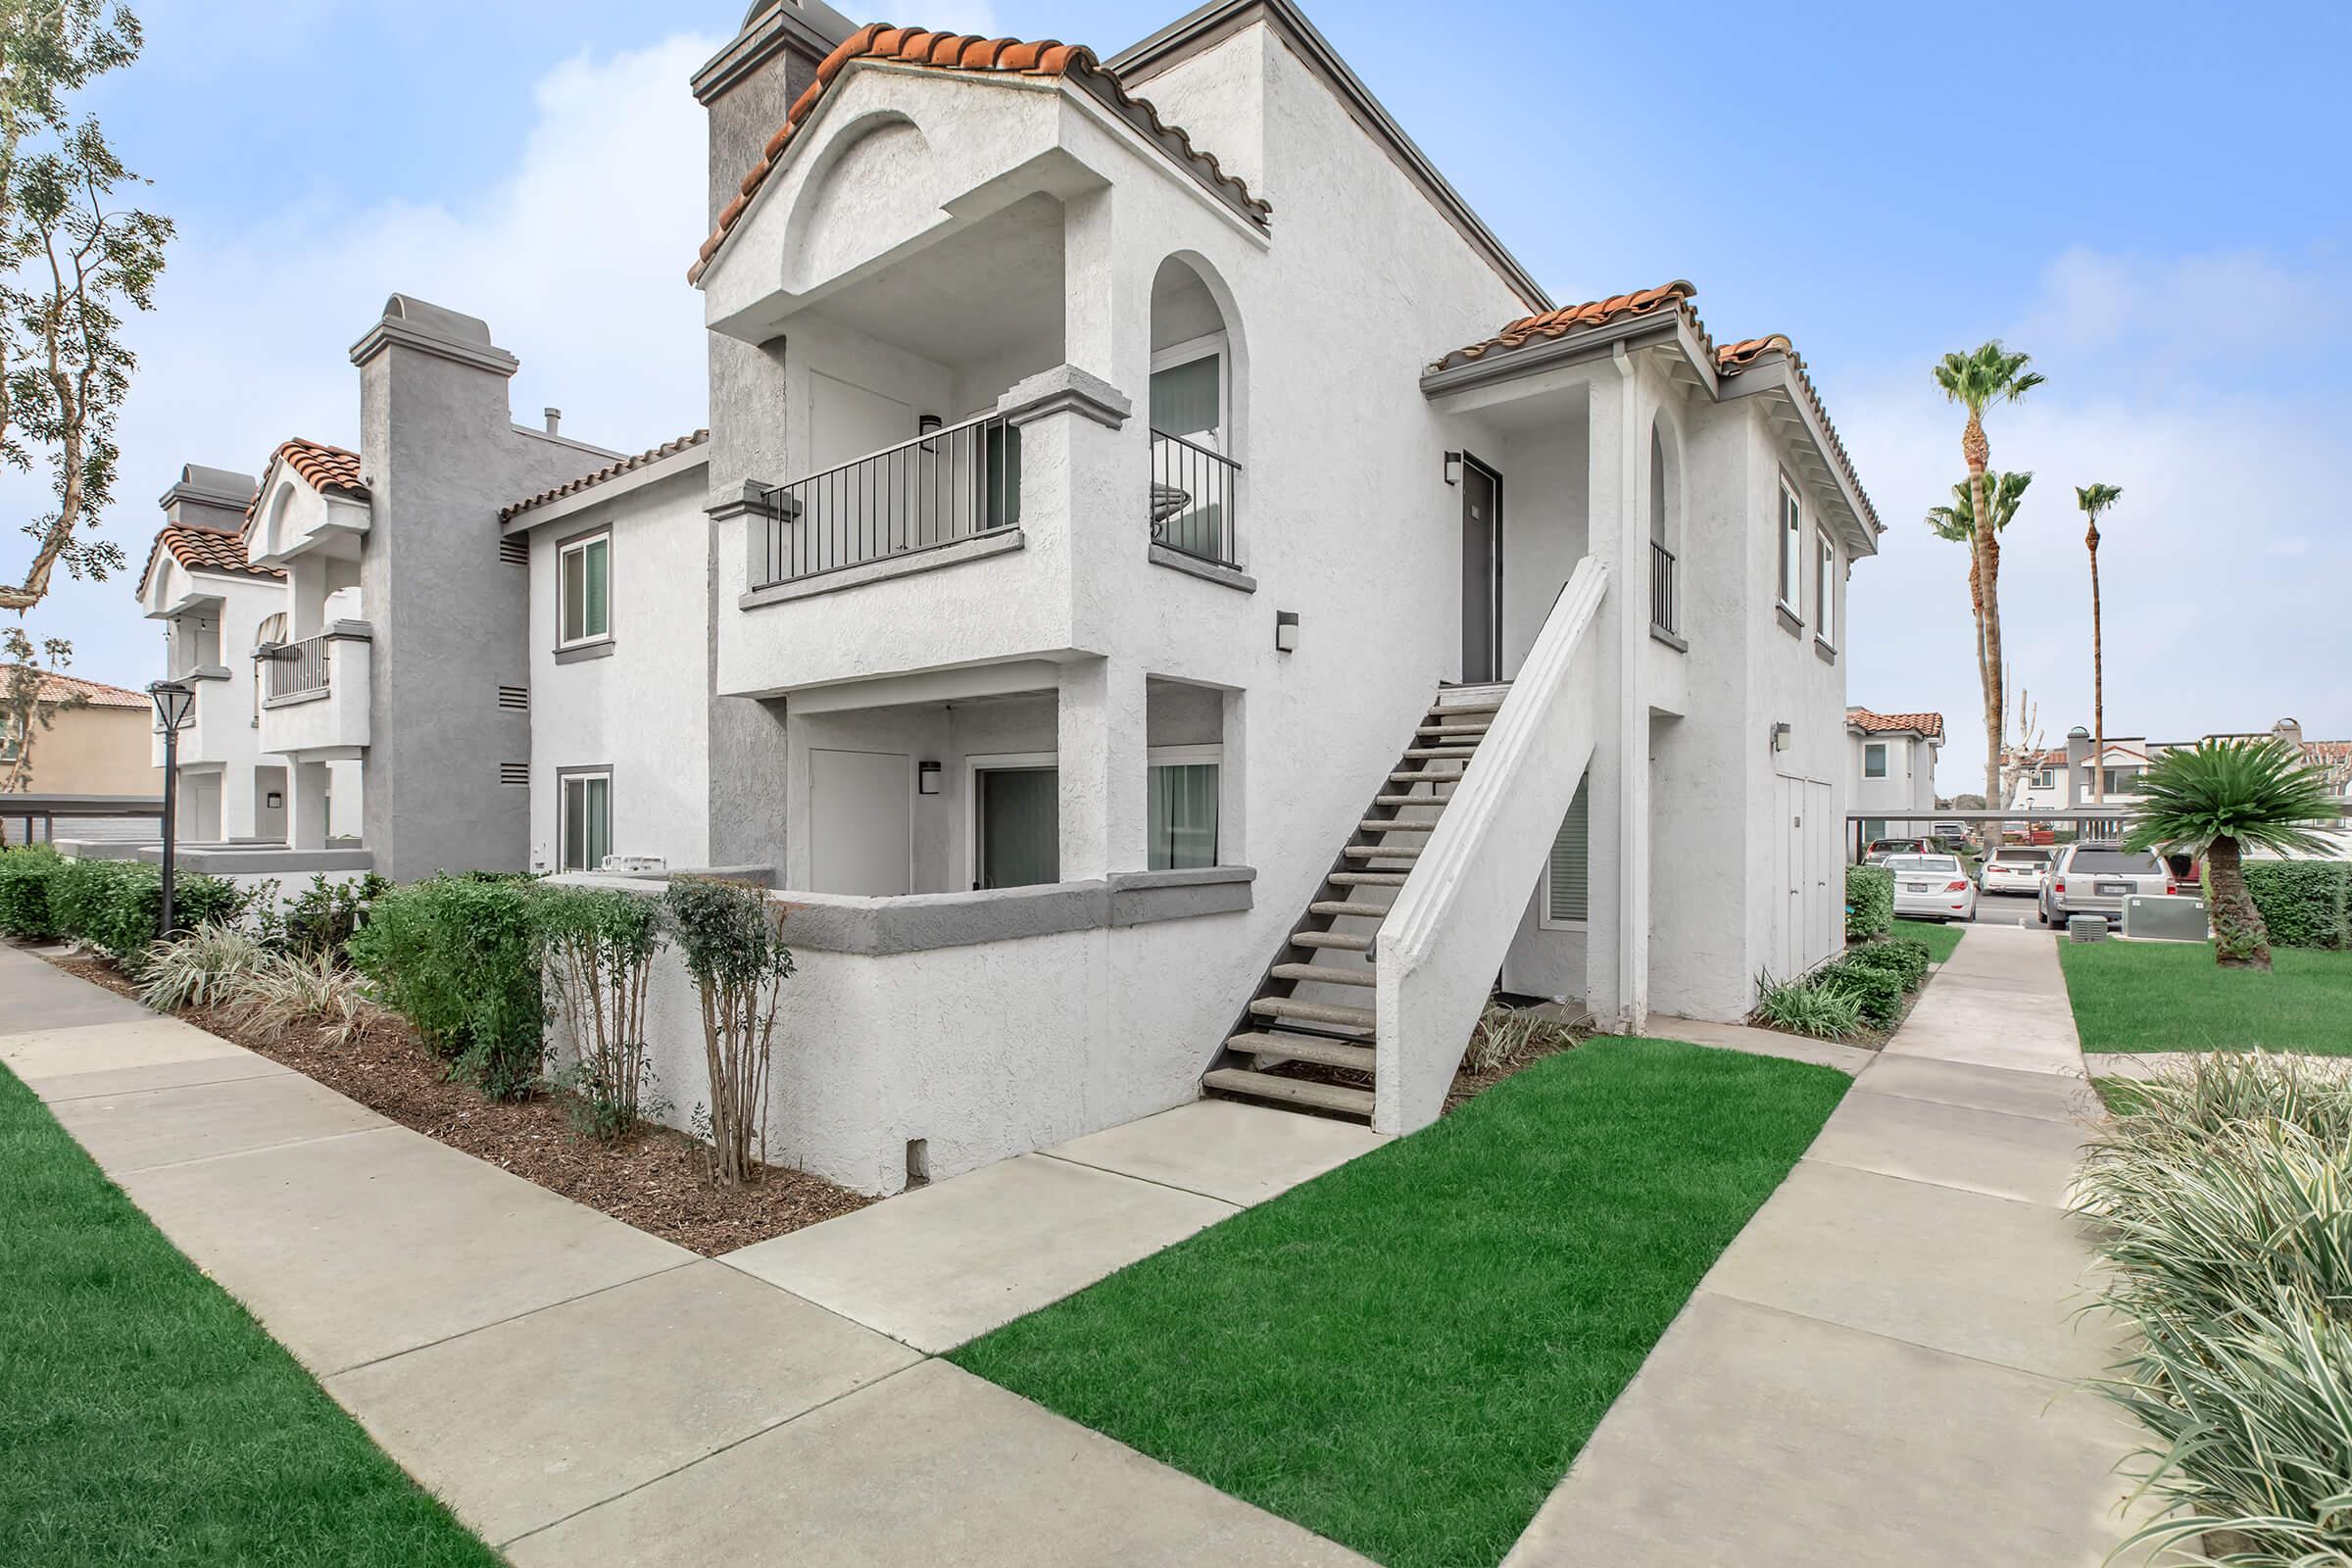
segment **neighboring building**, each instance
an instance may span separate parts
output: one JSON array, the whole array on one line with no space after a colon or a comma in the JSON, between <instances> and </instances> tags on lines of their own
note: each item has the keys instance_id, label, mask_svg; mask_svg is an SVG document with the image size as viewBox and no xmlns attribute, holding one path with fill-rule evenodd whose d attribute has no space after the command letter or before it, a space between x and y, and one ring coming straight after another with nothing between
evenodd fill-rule
<instances>
[{"instance_id":1,"label":"neighboring building","mask_svg":"<svg viewBox=\"0 0 2352 1568\"><path fill-rule=\"evenodd\" d=\"M2169 752L2192 748L2204 741L2282 739L2297 747L2309 764L2323 770L2334 791L2352 805L2352 741L2306 740L2296 718L2282 718L2265 731L2214 732L2192 740L2152 741L2144 736L2108 736L2095 761L2093 737L2082 725L2070 730L2064 747L2038 752L2011 789L2008 805L2014 808L2060 811L2114 806L2120 808L2116 816L2088 815L2078 824L2082 832L2109 837L2121 835L2128 823L2128 809L2138 800L2138 779L2149 765ZM2004 754L2004 766L2016 760L2013 752Z\"/></svg>"},{"instance_id":2,"label":"neighboring building","mask_svg":"<svg viewBox=\"0 0 2352 1568\"><path fill-rule=\"evenodd\" d=\"M28 764L20 772L24 744L12 715L0 715L0 824L12 844L31 839L117 840L154 838L160 810L136 803L157 801L162 791L162 773L148 761L149 733L153 726L153 708L146 694L59 672L42 672L35 706L50 718L46 728L34 716Z\"/></svg>"},{"instance_id":3,"label":"neighboring building","mask_svg":"<svg viewBox=\"0 0 2352 1568\"><path fill-rule=\"evenodd\" d=\"M1931 832L1937 804L1935 773L1945 731L1942 714L1930 711L1884 714L1851 706L1844 710L1851 751L1849 813L1862 813L1859 836L1863 843L1882 838L1927 835Z\"/></svg>"},{"instance_id":4,"label":"neighboring building","mask_svg":"<svg viewBox=\"0 0 2352 1568\"><path fill-rule=\"evenodd\" d=\"M1651 1011L1742 1018L1760 973L1797 973L1841 950L1845 581L1881 529L1801 361L1785 336L1716 344L1682 282L1556 309L1288 0L1207 7L1105 62L1085 49L847 25L823 8L767 0L694 82L710 113L712 229L693 270L709 322L710 427L626 459L509 424L505 357L480 321L399 296L363 345L362 444L351 464L274 462L245 538L249 563L287 570L298 668L326 691L368 690L295 750L266 698L261 752L363 763L366 854L391 876L465 865L744 870L782 890L799 969L786 991L769 1131L772 1154L869 1192L955 1172L1218 1091L1343 1111L1402 1132L1432 1120L1490 989L1577 999L1608 1027L1640 1030ZM666 1097L691 1107L702 1069L693 995L665 959L651 1029Z\"/></svg>"}]
</instances>

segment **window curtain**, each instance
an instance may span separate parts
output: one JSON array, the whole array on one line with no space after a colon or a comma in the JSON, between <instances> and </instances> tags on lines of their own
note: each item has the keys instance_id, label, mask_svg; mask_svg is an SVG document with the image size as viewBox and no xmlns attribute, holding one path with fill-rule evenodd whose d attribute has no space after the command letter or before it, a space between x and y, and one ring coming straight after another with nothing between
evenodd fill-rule
<instances>
[{"instance_id":1,"label":"window curtain","mask_svg":"<svg viewBox=\"0 0 2352 1568\"><path fill-rule=\"evenodd\" d=\"M1058 880L1058 772L1053 768L986 769L979 774L981 855L979 858L980 884L984 889L1049 884Z\"/></svg>"},{"instance_id":2,"label":"window curtain","mask_svg":"<svg viewBox=\"0 0 2352 1568\"><path fill-rule=\"evenodd\" d=\"M1213 763L1152 766L1149 777L1150 868L1155 870L1197 868L1217 865L1218 765Z\"/></svg>"}]
</instances>

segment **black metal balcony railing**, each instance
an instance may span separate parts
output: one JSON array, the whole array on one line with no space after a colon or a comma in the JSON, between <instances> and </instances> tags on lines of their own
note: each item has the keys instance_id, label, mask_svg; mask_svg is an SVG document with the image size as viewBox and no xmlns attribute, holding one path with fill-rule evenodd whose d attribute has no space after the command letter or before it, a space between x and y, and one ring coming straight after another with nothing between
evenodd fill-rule
<instances>
[{"instance_id":1,"label":"black metal balcony railing","mask_svg":"<svg viewBox=\"0 0 2352 1568\"><path fill-rule=\"evenodd\" d=\"M277 647L268 653L267 697L271 700L327 691L329 683L327 638L321 634Z\"/></svg>"},{"instance_id":2,"label":"black metal balcony railing","mask_svg":"<svg viewBox=\"0 0 2352 1568\"><path fill-rule=\"evenodd\" d=\"M752 518L750 580L752 588L768 587L953 543L1017 524L1020 513L1019 429L993 414L925 434L826 471L766 491L765 515Z\"/></svg>"},{"instance_id":3,"label":"black metal balcony railing","mask_svg":"<svg viewBox=\"0 0 2352 1568\"><path fill-rule=\"evenodd\" d=\"M1651 622L1654 627L1670 634L1679 634L1677 593L1677 557L1661 544L1652 540L1650 554L1650 601Z\"/></svg>"},{"instance_id":4,"label":"black metal balcony railing","mask_svg":"<svg viewBox=\"0 0 2352 1568\"><path fill-rule=\"evenodd\" d=\"M1150 513L1152 542L1216 564L1239 567L1238 499L1241 465L1187 438L1154 429L1151 431Z\"/></svg>"}]
</instances>

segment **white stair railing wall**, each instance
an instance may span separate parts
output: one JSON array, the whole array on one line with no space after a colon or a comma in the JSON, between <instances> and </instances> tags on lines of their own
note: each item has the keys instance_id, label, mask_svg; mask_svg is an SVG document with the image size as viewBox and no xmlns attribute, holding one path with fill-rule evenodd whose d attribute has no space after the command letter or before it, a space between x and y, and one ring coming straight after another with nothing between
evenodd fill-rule
<instances>
[{"instance_id":1,"label":"white stair railing wall","mask_svg":"<svg viewBox=\"0 0 2352 1568\"><path fill-rule=\"evenodd\" d=\"M1486 736L1381 928L1377 943L1377 1073L1373 1126L1384 1133L1405 1134L1436 1121L1464 1049L1594 749L1598 712L1594 623L1607 588L1607 568L1588 556L1570 577Z\"/></svg>"}]
</instances>

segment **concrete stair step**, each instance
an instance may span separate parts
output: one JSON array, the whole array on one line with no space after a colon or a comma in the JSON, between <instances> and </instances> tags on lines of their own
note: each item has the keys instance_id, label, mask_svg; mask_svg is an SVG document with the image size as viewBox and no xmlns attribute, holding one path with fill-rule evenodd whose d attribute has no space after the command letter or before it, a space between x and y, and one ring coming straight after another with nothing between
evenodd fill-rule
<instances>
[{"instance_id":1,"label":"concrete stair step","mask_svg":"<svg viewBox=\"0 0 2352 1568\"><path fill-rule=\"evenodd\" d=\"M1443 807L1449 799L1449 795L1385 794L1376 797L1373 805L1380 807L1401 808L1406 807ZM1441 781L1450 783L1451 778Z\"/></svg>"},{"instance_id":2,"label":"concrete stair step","mask_svg":"<svg viewBox=\"0 0 2352 1568\"><path fill-rule=\"evenodd\" d=\"M1409 872L1341 871L1330 874L1326 879L1327 884L1344 887L1400 887L1404 885Z\"/></svg>"},{"instance_id":3,"label":"concrete stair step","mask_svg":"<svg viewBox=\"0 0 2352 1568\"><path fill-rule=\"evenodd\" d=\"M1304 983L1314 983L1368 988L1376 986L1376 972L1369 962L1359 967L1291 962L1275 964L1270 972L1274 979Z\"/></svg>"},{"instance_id":4,"label":"concrete stair step","mask_svg":"<svg viewBox=\"0 0 2352 1568\"><path fill-rule=\"evenodd\" d=\"M1427 711L1430 716L1447 718L1476 715L1491 715L1498 711L1502 705L1499 699L1454 704L1441 702L1432 706Z\"/></svg>"},{"instance_id":5,"label":"concrete stair step","mask_svg":"<svg viewBox=\"0 0 2352 1568\"><path fill-rule=\"evenodd\" d=\"M1286 998L1258 998L1250 1003L1250 1011L1256 1016L1280 1019L1285 1018L1355 1028L1369 1031L1376 1027L1376 1014L1373 1009L1334 1004L1306 1002Z\"/></svg>"},{"instance_id":6,"label":"concrete stair step","mask_svg":"<svg viewBox=\"0 0 2352 1568\"><path fill-rule=\"evenodd\" d=\"M1444 745L1440 746L1408 748L1402 755L1406 760L1456 760L1466 761L1477 751L1474 746Z\"/></svg>"},{"instance_id":7,"label":"concrete stair step","mask_svg":"<svg viewBox=\"0 0 2352 1568\"><path fill-rule=\"evenodd\" d=\"M1435 820L1405 820L1398 818L1364 818L1359 823L1359 831L1374 834L1398 833L1427 833L1433 831L1436 825Z\"/></svg>"},{"instance_id":8,"label":"concrete stair step","mask_svg":"<svg viewBox=\"0 0 2352 1568\"><path fill-rule=\"evenodd\" d=\"M1286 1078L1240 1068L1216 1068L1202 1078L1205 1088L1228 1094L1266 1101L1307 1105L1367 1118L1373 1113L1374 1097L1371 1092Z\"/></svg>"},{"instance_id":9,"label":"concrete stair step","mask_svg":"<svg viewBox=\"0 0 2352 1568\"><path fill-rule=\"evenodd\" d=\"M1415 859L1421 852L1418 848L1394 848L1382 846L1349 846L1342 852L1348 858L1357 860Z\"/></svg>"},{"instance_id":10,"label":"concrete stair step","mask_svg":"<svg viewBox=\"0 0 2352 1568\"><path fill-rule=\"evenodd\" d=\"M1370 936L1354 935L1326 931L1301 931L1294 933L1290 940L1292 946L1314 949L1360 952L1370 951L1374 939Z\"/></svg>"},{"instance_id":11,"label":"concrete stair step","mask_svg":"<svg viewBox=\"0 0 2352 1568\"><path fill-rule=\"evenodd\" d=\"M1325 1065L1370 1072L1375 1071L1376 1054L1373 1048L1287 1033L1251 1032L1233 1036L1227 1041L1228 1049L1257 1054L1274 1055Z\"/></svg>"},{"instance_id":12,"label":"concrete stair step","mask_svg":"<svg viewBox=\"0 0 2352 1568\"><path fill-rule=\"evenodd\" d=\"M1325 917L1384 919L1389 911L1385 906L1348 901L1316 901L1309 906L1309 913Z\"/></svg>"},{"instance_id":13,"label":"concrete stair step","mask_svg":"<svg viewBox=\"0 0 2352 1568\"><path fill-rule=\"evenodd\" d=\"M1436 722L1422 724L1415 730L1415 735L1435 737L1453 736L1482 737L1488 732L1489 726L1486 722Z\"/></svg>"},{"instance_id":14,"label":"concrete stair step","mask_svg":"<svg viewBox=\"0 0 2352 1568\"><path fill-rule=\"evenodd\" d=\"M1394 783L1418 784L1459 784L1463 774L1458 770L1442 772L1438 771L1407 771L1399 770L1389 774L1389 780Z\"/></svg>"}]
</instances>

